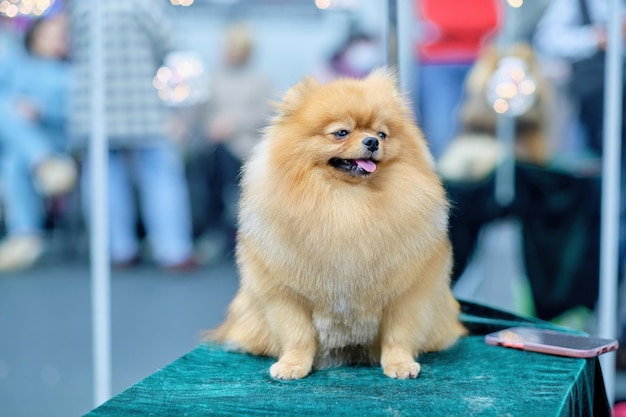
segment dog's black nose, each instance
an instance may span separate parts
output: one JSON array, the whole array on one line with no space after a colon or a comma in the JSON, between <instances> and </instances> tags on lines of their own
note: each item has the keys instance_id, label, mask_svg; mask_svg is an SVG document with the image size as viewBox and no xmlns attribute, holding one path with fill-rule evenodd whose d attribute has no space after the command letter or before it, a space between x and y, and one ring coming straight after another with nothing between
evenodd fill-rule
<instances>
[{"instance_id":1,"label":"dog's black nose","mask_svg":"<svg viewBox=\"0 0 626 417\"><path fill-rule=\"evenodd\" d=\"M379 149L379 142L377 138L373 137L366 137L366 138L362 140L362 143L369 151L374 152Z\"/></svg>"}]
</instances>

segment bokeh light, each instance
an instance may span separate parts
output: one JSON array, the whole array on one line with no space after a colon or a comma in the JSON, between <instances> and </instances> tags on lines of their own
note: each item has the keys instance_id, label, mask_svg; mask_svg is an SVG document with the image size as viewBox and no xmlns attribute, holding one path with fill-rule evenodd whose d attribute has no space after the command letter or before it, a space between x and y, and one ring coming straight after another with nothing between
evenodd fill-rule
<instances>
[{"instance_id":1,"label":"bokeh light","mask_svg":"<svg viewBox=\"0 0 626 417\"><path fill-rule=\"evenodd\" d=\"M41 16L54 4L55 0L0 0L0 14L1 14L9 18L13 18L19 16L26 16L30 15L35 16Z\"/></svg>"},{"instance_id":2,"label":"bokeh light","mask_svg":"<svg viewBox=\"0 0 626 417\"><path fill-rule=\"evenodd\" d=\"M194 2L194 0L170 0L170 3L175 6L191 6Z\"/></svg>"},{"instance_id":3,"label":"bokeh light","mask_svg":"<svg viewBox=\"0 0 626 417\"><path fill-rule=\"evenodd\" d=\"M359 0L315 0L315 5L319 10L333 9L354 10L359 7Z\"/></svg>"},{"instance_id":4,"label":"bokeh light","mask_svg":"<svg viewBox=\"0 0 626 417\"><path fill-rule=\"evenodd\" d=\"M498 68L489 80L486 96L488 103L496 113L517 116L524 114L532 105L536 98L536 81L528 72L528 65L523 59L516 57L506 57L500 60Z\"/></svg>"},{"instance_id":5,"label":"bokeh light","mask_svg":"<svg viewBox=\"0 0 626 417\"><path fill-rule=\"evenodd\" d=\"M159 97L169 105L177 107L189 106L207 100L209 96L207 77L201 60L197 54L186 52L177 52L169 55L166 59L165 65L159 68L153 80L153 85L158 92Z\"/></svg>"},{"instance_id":6,"label":"bokeh light","mask_svg":"<svg viewBox=\"0 0 626 417\"><path fill-rule=\"evenodd\" d=\"M507 0L508 3L511 7L516 8L520 8L523 4L523 0Z\"/></svg>"},{"instance_id":7,"label":"bokeh light","mask_svg":"<svg viewBox=\"0 0 626 417\"><path fill-rule=\"evenodd\" d=\"M324 10L324 9L328 9L332 5L332 1L330 0L315 0L315 4L317 8Z\"/></svg>"}]
</instances>

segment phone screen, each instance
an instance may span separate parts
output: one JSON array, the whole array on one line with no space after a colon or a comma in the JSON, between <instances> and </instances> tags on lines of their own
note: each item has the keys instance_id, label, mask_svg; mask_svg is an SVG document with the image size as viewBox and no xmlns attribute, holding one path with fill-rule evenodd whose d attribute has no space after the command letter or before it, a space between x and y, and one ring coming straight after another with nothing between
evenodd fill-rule
<instances>
[{"instance_id":1,"label":"phone screen","mask_svg":"<svg viewBox=\"0 0 626 417\"><path fill-rule=\"evenodd\" d=\"M573 334L562 331L557 331L538 328L524 327L513 327L486 335L484 340L488 344L537 352L577 358L588 358L616 350L618 346L617 340L611 340L595 337L591 337Z\"/></svg>"},{"instance_id":2,"label":"phone screen","mask_svg":"<svg viewBox=\"0 0 626 417\"><path fill-rule=\"evenodd\" d=\"M501 331L499 335L503 341L529 343L556 346L570 349L581 350L586 350L593 349L611 342L610 340L594 337L590 337L554 331L528 328L514 328Z\"/></svg>"}]
</instances>

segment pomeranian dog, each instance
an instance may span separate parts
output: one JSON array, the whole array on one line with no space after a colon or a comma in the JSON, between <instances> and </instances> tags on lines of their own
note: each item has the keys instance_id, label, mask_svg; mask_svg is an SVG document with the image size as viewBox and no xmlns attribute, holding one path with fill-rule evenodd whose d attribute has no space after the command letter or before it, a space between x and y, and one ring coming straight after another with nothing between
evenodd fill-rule
<instances>
[{"instance_id":1,"label":"pomeranian dog","mask_svg":"<svg viewBox=\"0 0 626 417\"><path fill-rule=\"evenodd\" d=\"M451 246L448 237L448 203L423 136L412 119L410 108L396 87L396 76L381 68L364 79L341 79L322 85L308 78L288 91L278 106L278 114L245 164L243 169L236 256L241 284L222 325L209 333L209 338L230 349L279 358L270 368L271 376L278 379L300 379L316 369L349 364L380 364L388 377L402 379L415 378L421 370L416 358L421 353L449 348L466 331L458 320L459 306L450 290Z\"/></svg>"}]
</instances>

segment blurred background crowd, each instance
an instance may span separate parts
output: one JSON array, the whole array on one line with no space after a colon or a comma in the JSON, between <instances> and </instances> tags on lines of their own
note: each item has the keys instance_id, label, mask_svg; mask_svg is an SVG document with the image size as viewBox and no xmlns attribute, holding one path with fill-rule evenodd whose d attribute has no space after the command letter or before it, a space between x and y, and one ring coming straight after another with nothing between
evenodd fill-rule
<instances>
[{"instance_id":1,"label":"blurred background crowd","mask_svg":"<svg viewBox=\"0 0 626 417\"><path fill-rule=\"evenodd\" d=\"M453 203L450 230L455 253L454 285L456 295L586 330L593 328L598 292L600 203L603 124L603 60L607 42L608 0L403 0L400 40L404 45L400 78ZM387 2L356 0L107 0L103 2L104 124L108 141L109 249L112 271L132 271L148 263L169 274L197 273L231 259L235 242L239 168L273 114L271 101L279 99L288 87L307 75L324 82L340 77L362 77L389 61ZM90 105L94 93L90 15L93 0L0 0L0 277L10 279L32 269L83 262L88 257L92 187L89 150L93 117ZM511 158L514 176L503 185L494 173ZM620 260L626 248L626 228L620 228Z\"/></svg>"}]
</instances>

